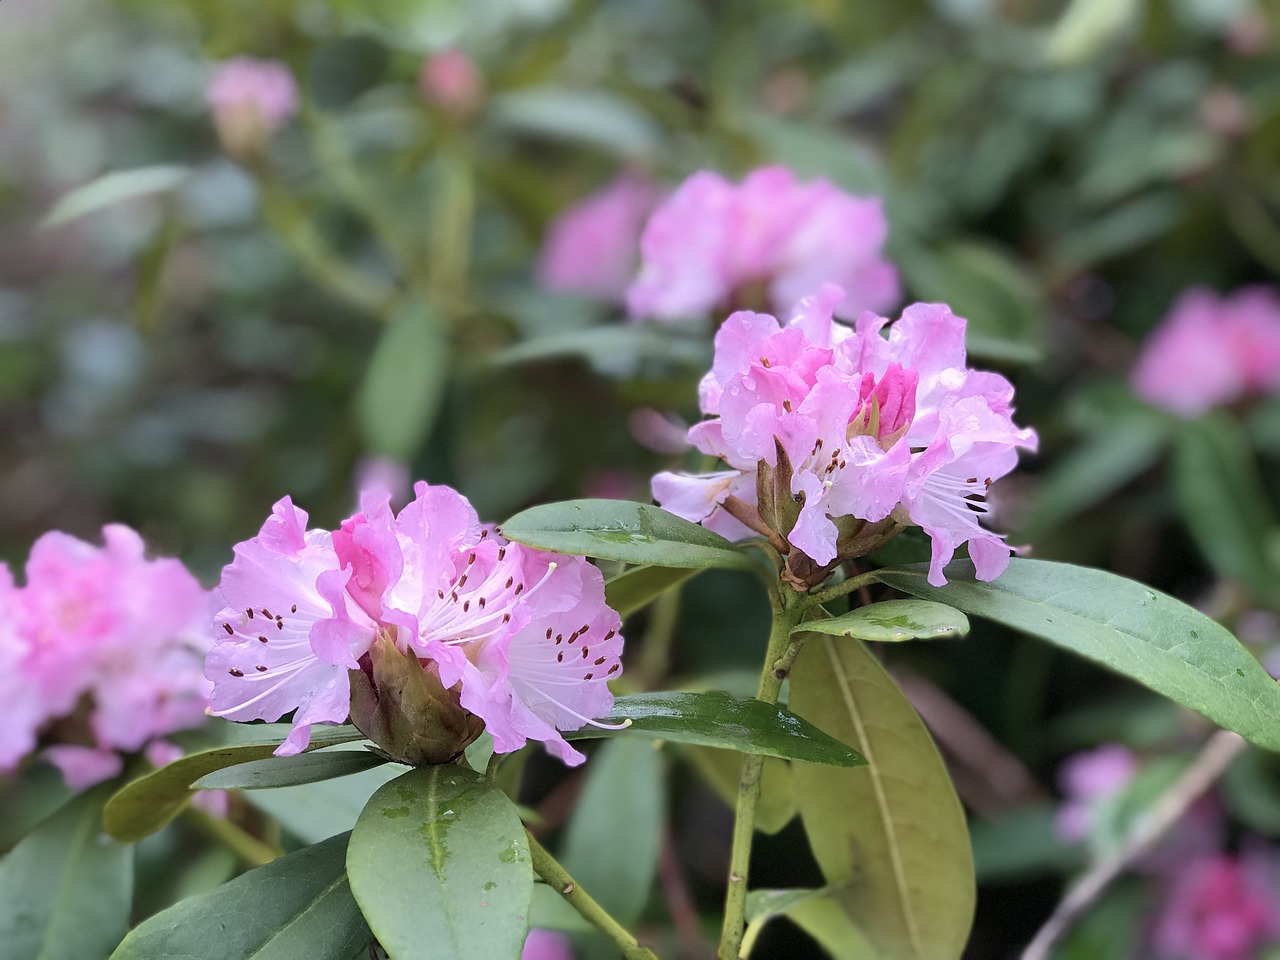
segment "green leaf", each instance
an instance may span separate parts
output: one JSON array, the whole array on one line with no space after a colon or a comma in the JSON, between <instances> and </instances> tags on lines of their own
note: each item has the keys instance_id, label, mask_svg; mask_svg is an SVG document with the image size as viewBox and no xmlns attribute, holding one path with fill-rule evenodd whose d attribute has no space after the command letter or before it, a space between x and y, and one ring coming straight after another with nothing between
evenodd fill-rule
<instances>
[{"instance_id":1,"label":"green leaf","mask_svg":"<svg viewBox=\"0 0 1280 960\"><path fill-rule=\"evenodd\" d=\"M880 960L879 955L853 922L847 911L837 898L842 891L823 888L808 890L757 890L749 894L746 905L747 928L740 955L748 956L760 931L771 919L781 916L788 917L819 943L834 960Z\"/></svg>"},{"instance_id":2,"label":"green leaf","mask_svg":"<svg viewBox=\"0 0 1280 960\"><path fill-rule=\"evenodd\" d=\"M1066 872L1080 865L1082 853L1078 845L1066 845L1058 836L1054 828L1055 807L1045 804L1011 811L991 820L979 819L971 823L970 828L976 875L984 882L1014 881L1036 874Z\"/></svg>"},{"instance_id":3,"label":"green leaf","mask_svg":"<svg viewBox=\"0 0 1280 960\"><path fill-rule=\"evenodd\" d=\"M279 822L284 829L305 843L316 843L336 835L353 830L362 810L377 790L403 773L405 769L401 764L390 763L351 776L296 786L251 791L244 796L250 804Z\"/></svg>"},{"instance_id":4,"label":"green leaf","mask_svg":"<svg viewBox=\"0 0 1280 960\"><path fill-rule=\"evenodd\" d=\"M616 611L624 620L667 591L676 587L692 577L699 571L695 568L652 566L638 566L608 580L605 588L607 604Z\"/></svg>"},{"instance_id":5,"label":"green leaf","mask_svg":"<svg viewBox=\"0 0 1280 960\"><path fill-rule=\"evenodd\" d=\"M193 784L203 776L229 766L270 757L290 731L288 723L239 727L231 725L228 734L237 738L239 743L190 754L128 784L105 805L103 820L106 831L121 842L135 842L157 831L174 819L194 795ZM310 749L363 739L363 735L352 726L323 727L317 726L312 728Z\"/></svg>"},{"instance_id":6,"label":"green leaf","mask_svg":"<svg viewBox=\"0 0 1280 960\"><path fill-rule=\"evenodd\" d=\"M565 734L566 740L637 734L677 742L839 766L856 766L866 762L859 754L784 708L751 698L737 698L721 691L700 692L665 692L620 696L615 699L613 710L602 722L613 724L630 721L622 731L589 726Z\"/></svg>"},{"instance_id":7,"label":"green leaf","mask_svg":"<svg viewBox=\"0 0 1280 960\"><path fill-rule=\"evenodd\" d=\"M601 374L622 377L636 377L644 361L651 360L689 369L700 369L709 366L711 357L705 339L677 335L668 328L614 324L573 330L558 329L542 333L499 351L488 362L500 366L513 365L567 357L580 359Z\"/></svg>"},{"instance_id":8,"label":"green leaf","mask_svg":"<svg viewBox=\"0 0 1280 960\"><path fill-rule=\"evenodd\" d=\"M969 632L968 620L963 613L944 604L929 601L891 600L867 605L837 617L803 623L793 629L791 633L812 633L855 638L868 641L897 641L962 636Z\"/></svg>"},{"instance_id":9,"label":"green leaf","mask_svg":"<svg viewBox=\"0 0 1280 960\"><path fill-rule=\"evenodd\" d=\"M111 788L105 785L71 800L18 843L0 862L0 954L6 957L46 960L97 960L106 956L128 929L133 883L133 851L101 835L102 808Z\"/></svg>"},{"instance_id":10,"label":"green leaf","mask_svg":"<svg viewBox=\"0 0 1280 960\"><path fill-rule=\"evenodd\" d=\"M177 165L157 165L127 170L109 172L73 190L58 201L43 220L42 227L57 226L121 202L156 193L172 190L187 177L190 168Z\"/></svg>"},{"instance_id":11,"label":"green leaf","mask_svg":"<svg viewBox=\"0 0 1280 960\"><path fill-rule=\"evenodd\" d=\"M975 885L965 817L937 749L917 714L893 681L861 642L822 637L811 640L802 650L792 671L790 705L795 711L862 752L870 763L866 769L847 770L796 763L793 768L798 805L811 848L827 882L844 888L837 898L852 921L884 960L955 960L963 951L973 917Z\"/></svg>"},{"instance_id":12,"label":"green leaf","mask_svg":"<svg viewBox=\"0 0 1280 960\"><path fill-rule=\"evenodd\" d=\"M494 97L490 106L491 116L499 123L513 130L554 139L580 142L603 148L631 160L653 154L661 141L661 132L654 120L630 100L600 89L578 90L546 86L504 93Z\"/></svg>"},{"instance_id":13,"label":"green leaf","mask_svg":"<svg viewBox=\"0 0 1280 960\"><path fill-rule=\"evenodd\" d=\"M1140 0L1071 0L1047 38L1045 50L1046 59L1053 66L1067 66L1087 60L1129 32L1141 9Z\"/></svg>"},{"instance_id":14,"label":"green leaf","mask_svg":"<svg viewBox=\"0 0 1280 960\"><path fill-rule=\"evenodd\" d=\"M605 500L571 500L537 506L519 513L502 525L501 532L507 538L539 549L639 564L686 568L727 567L754 569L751 560L723 537L655 506L629 501Z\"/></svg>"},{"instance_id":15,"label":"green leaf","mask_svg":"<svg viewBox=\"0 0 1280 960\"><path fill-rule=\"evenodd\" d=\"M531 859L524 830L514 805L495 784L465 767L450 765L415 768L377 790L359 817L348 848L347 867L353 893L380 944L397 960L472 960L479 957L518 958L526 936L533 883Z\"/></svg>"},{"instance_id":16,"label":"green leaf","mask_svg":"<svg viewBox=\"0 0 1280 960\"><path fill-rule=\"evenodd\" d=\"M776 757L766 757L762 771L760 793L756 807L755 828L762 833L775 834L787 826L797 813L791 766L788 762ZM742 757L736 753L704 747L688 747L683 753L698 772L732 811L735 807L742 769Z\"/></svg>"},{"instance_id":17,"label":"green leaf","mask_svg":"<svg viewBox=\"0 0 1280 960\"><path fill-rule=\"evenodd\" d=\"M430 434L444 395L450 367L450 346L440 317L420 301L411 301L397 310L375 347L356 400L356 411L361 432L373 451L407 461L419 449Z\"/></svg>"},{"instance_id":18,"label":"green leaf","mask_svg":"<svg viewBox=\"0 0 1280 960\"><path fill-rule=\"evenodd\" d=\"M147 920L129 934L111 956L111 960L349 960L372 940L372 935L351 894L343 866L349 837L342 835L304 849L246 873L205 894L190 897Z\"/></svg>"},{"instance_id":19,"label":"green leaf","mask_svg":"<svg viewBox=\"0 0 1280 960\"><path fill-rule=\"evenodd\" d=\"M927 583L927 564L875 571L878 580L914 596L945 602L973 616L982 616L1065 648L1124 675L1268 749L1280 750L1280 687L1228 631L1204 615L1169 596L1108 572L1060 563L1014 558L1005 573L992 583L976 582L971 561L956 562L947 567L948 585L938 588Z\"/></svg>"},{"instance_id":20,"label":"green leaf","mask_svg":"<svg viewBox=\"0 0 1280 960\"><path fill-rule=\"evenodd\" d=\"M1197 545L1218 573L1247 585L1258 599L1273 600L1280 595L1280 571L1266 544L1266 535L1275 531L1278 525L1246 434L1239 425L1226 416L1212 414L1199 421L1184 424L1175 448L1175 490L1183 519Z\"/></svg>"},{"instance_id":21,"label":"green leaf","mask_svg":"<svg viewBox=\"0 0 1280 960\"><path fill-rule=\"evenodd\" d=\"M261 789L293 786L349 776L388 763L387 759L368 750L337 750L286 757L271 757L239 764L215 771L202 777L192 785L199 789Z\"/></svg>"},{"instance_id":22,"label":"green leaf","mask_svg":"<svg viewBox=\"0 0 1280 960\"><path fill-rule=\"evenodd\" d=\"M561 862L578 883L626 928L634 925L643 911L654 882L665 810L665 777L660 755L650 743L636 739L612 741L595 752L586 767L587 781L564 835Z\"/></svg>"}]
</instances>

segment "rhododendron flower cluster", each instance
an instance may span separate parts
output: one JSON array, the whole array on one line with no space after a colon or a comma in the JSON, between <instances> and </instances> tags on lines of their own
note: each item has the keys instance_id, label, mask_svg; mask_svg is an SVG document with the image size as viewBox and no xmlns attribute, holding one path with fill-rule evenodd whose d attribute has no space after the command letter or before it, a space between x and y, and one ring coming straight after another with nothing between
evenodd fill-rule
<instances>
[{"instance_id":1,"label":"rhododendron flower cluster","mask_svg":"<svg viewBox=\"0 0 1280 960\"><path fill-rule=\"evenodd\" d=\"M981 527L988 487L1015 467L1018 448L1035 450L1036 434L1012 423L1013 388L1001 375L966 368L965 321L940 304L914 304L894 323L867 312L851 328L832 319L843 292L829 284L804 302L786 325L765 314L738 311L716 333L714 366L700 384L700 403L708 418L689 429L688 438L699 450L727 461L728 470L698 477L663 472L652 481L655 498L664 508L737 540L753 531L779 534L793 580L815 583L837 562L867 552L906 525L919 525L933 538L929 582L944 584L943 568L959 546L967 542L979 579L992 580L1006 568L1010 550L1000 536Z\"/></svg>"},{"instance_id":2,"label":"rhododendron flower cluster","mask_svg":"<svg viewBox=\"0 0 1280 960\"><path fill-rule=\"evenodd\" d=\"M613 701L606 681L620 674L620 617L605 604L602 574L584 559L546 553L508 542L482 524L468 501L451 488L418 483L414 500L394 515L384 494L362 497L361 511L333 530L307 530L307 514L286 498L279 501L255 538L238 544L219 586L224 605L215 619L215 643L206 662L215 714L235 720L277 719L294 710L293 731L276 753L292 755L307 747L313 723L341 723L352 712L352 671L360 671L362 690L390 650L414 657L456 708L482 720L500 753L518 749L530 739L545 741L550 751L570 765L585 759L559 735L607 714Z\"/></svg>"},{"instance_id":3,"label":"rhododendron flower cluster","mask_svg":"<svg viewBox=\"0 0 1280 960\"><path fill-rule=\"evenodd\" d=\"M1248 395L1280 390L1280 296L1270 287L1247 287L1223 298L1206 289L1190 289L1179 298L1167 318L1148 340L1132 374L1133 389L1142 399L1184 417L1195 417L1214 406L1232 403Z\"/></svg>"},{"instance_id":4,"label":"rhododendron flower cluster","mask_svg":"<svg viewBox=\"0 0 1280 960\"><path fill-rule=\"evenodd\" d=\"M61 532L49 532L35 542L26 566L26 585L16 586L8 569L0 566L0 644L9 665L0 691L6 718L0 738L0 769L11 770L42 742L45 757L59 767L72 787L79 790L121 773L124 754L142 751L163 762L175 749L161 738L204 723L210 686L203 675L210 596L177 559L147 559L141 537L126 526L110 525L103 529L104 546L98 547Z\"/></svg>"},{"instance_id":5,"label":"rhododendron flower cluster","mask_svg":"<svg viewBox=\"0 0 1280 960\"><path fill-rule=\"evenodd\" d=\"M888 230L881 199L850 196L823 179L801 184L786 167L766 167L750 174L738 185L709 170L694 174L654 211L640 238L641 269L626 298L631 315L638 318L674 319L705 314L717 309L766 306L758 300L762 291L775 312L787 315L802 298L826 282L837 284L845 291L836 309L842 317L856 317L862 310L888 310L900 302L898 271L880 255Z\"/></svg>"},{"instance_id":6,"label":"rhododendron flower cluster","mask_svg":"<svg viewBox=\"0 0 1280 960\"><path fill-rule=\"evenodd\" d=\"M213 113L214 124L224 148L235 157L245 157L261 150L269 139L297 110L298 98L296 83L287 67L282 63L242 56L217 64L206 87L206 98Z\"/></svg>"}]
</instances>

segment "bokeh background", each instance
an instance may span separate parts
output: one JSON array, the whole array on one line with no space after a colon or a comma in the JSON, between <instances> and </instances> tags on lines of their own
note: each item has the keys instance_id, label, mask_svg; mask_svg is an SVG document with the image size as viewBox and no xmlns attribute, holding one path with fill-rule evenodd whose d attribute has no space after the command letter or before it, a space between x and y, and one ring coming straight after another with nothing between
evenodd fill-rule
<instances>
[{"instance_id":1,"label":"bokeh background","mask_svg":"<svg viewBox=\"0 0 1280 960\"><path fill-rule=\"evenodd\" d=\"M352 511L361 477L451 483L493 521L533 503L582 496L645 499L655 470L696 466L660 426L697 419L696 383L709 364L714 317L677 324L633 323L618 302L547 288L537 264L554 218L625 173L666 192L699 168L735 178L768 163L884 200L891 230L884 253L900 269L907 301L944 301L969 320L971 358L1016 382L1020 422L1038 429L1042 449L992 494L998 526L1038 556L1102 566L1178 595L1222 620L1265 659L1280 642L1279 400L1265 393L1188 418L1140 402L1128 379L1142 345L1185 289L1274 283L1280 262L1280 5L1246 0L948 0L883 4L666 0L220 0L5 0L0 5L0 556L20 571L32 540L53 527L92 540L105 521L134 525L157 553L181 556L207 585L285 492L327 527ZM890 651L886 658L933 727L970 814L982 890L970 958L1013 957L1049 913L1069 875L1105 852L1206 736L1202 721L1133 686L1037 644L981 624L967 641ZM640 865L630 896L640 927L673 955L700 956L719 909L732 818L719 796L733 771L709 751L613 769L614 797L634 829L598 817L573 843L610 863ZM713 571L628 625L627 689L717 685L749 692L766 633L764 603L751 581ZM300 87L298 114L248 151L220 141L204 92L214 64L243 54L283 62ZM1280 830L1280 764L1253 751L1236 762L1211 800L1217 850L1269 859ZM1060 950L1071 959L1145 956L1170 885L1150 871L1118 882ZM1143 773L1117 786L1086 841L1068 842L1054 827L1063 758L1113 742L1130 749ZM585 778L533 757L522 789L552 838L582 795ZM796 822L758 845L756 884L782 887L821 882ZM814 944L781 920L764 933L756 957L812 957ZM919 554L919 541L891 543L894 561Z\"/></svg>"}]
</instances>

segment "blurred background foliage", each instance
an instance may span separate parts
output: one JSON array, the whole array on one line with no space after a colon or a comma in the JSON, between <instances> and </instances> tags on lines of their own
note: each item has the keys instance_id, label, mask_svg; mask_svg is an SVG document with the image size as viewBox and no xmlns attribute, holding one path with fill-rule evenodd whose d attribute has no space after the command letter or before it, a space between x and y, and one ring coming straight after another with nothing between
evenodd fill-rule
<instances>
[{"instance_id":1,"label":"blurred background foliage","mask_svg":"<svg viewBox=\"0 0 1280 960\"><path fill-rule=\"evenodd\" d=\"M709 363L711 326L632 324L616 306L541 290L534 276L539 248L555 215L629 169L670 188L701 167L735 176L770 162L887 200L890 259L901 269L908 300L943 300L970 321L971 354L1016 381L1020 420L1040 431L1042 452L994 493L1000 525L1039 556L1105 566L1202 605L1265 654L1276 643L1280 590L1280 402L1274 396L1190 422L1140 404L1125 381L1139 345L1186 286L1274 282L1280 256L1280 4L1237 0L943 0L886 4L667 0L222 0L5 0L0 16L0 551L18 569L33 538L53 527L91 539L106 521L134 524L157 552L182 556L207 583L286 491L326 526L350 512L361 469L390 469L458 487L493 521L534 502L592 494L647 499L650 474L685 461L645 449L626 426L642 407L696 418L696 382ZM1204 736L1190 716L1094 668L985 625L968 642L891 650L887 658L923 712L954 707L971 727L940 739L972 816L982 891L971 957L1003 957L1029 938L1087 852L1062 845L1049 828L1054 767L1066 753L1117 740L1149 756L1177 756ZM604 756L573 776L534 756L524 796L554 831L581 800L560 849L601 871L599 898L690 953L717 913L731 820L715 793L735 776L709 752L630 762ZM711 572L628 625L631 684L751 687L766 617L746 578ZM300 83L302 110L261 155L236 162L221 150L202 94L211 62L245 54L284 61ZM1280 837L1280 765L1248 753L1225 784L1232 829ZM1121 885L1062 950L1067 957L1130 956L1150 900ZM484 79L474 104L454 110L424 98L417 75L427 55L461 49ZM795 823L759 844L757 883L777 887L820 882ZM665 820L648 804L624 836L601 810L655 792L635 782L668 775ZM766 930L757 956L810 956L798 931ZM644 864L628 889L609 890L609 863ZM1021 772L1010 781L992 777L993 756ZM972 735L989 735L996 754L975 753ZM894 559L920 547L903 537Z\"/></svg>"}]
</instances>

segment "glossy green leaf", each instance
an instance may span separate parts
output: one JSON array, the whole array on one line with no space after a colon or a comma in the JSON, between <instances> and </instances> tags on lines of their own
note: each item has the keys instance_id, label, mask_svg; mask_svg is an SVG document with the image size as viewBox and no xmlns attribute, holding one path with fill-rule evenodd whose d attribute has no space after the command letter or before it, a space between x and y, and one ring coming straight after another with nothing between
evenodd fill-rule
<instances>
[{"instance_id":1,"label":"glossy green leaf","mask_svg":"<svg viewBox=\"0 0 1280 960\"><path fill-rule=\"evenodd\" d=\"M833 960L880 960L879 954L856 926L840 899L844 891L829 888L807 890L757 890L748 895L746 908L748 924L740 954L748 957L761 930L772 918L785 916L802 928L822 946Z\"/></svg>"},{"instance_id":2,"label":"glossy green leaf","mask_svg":"<svg viewBox=\"0 0 1280 960\"><path fill-rule=\"evenodd\" d=\"M1237 423L1226 416L1211 414L1201 420L1184 425L1175 448L1174 485L1182 517L1199 548L1219 573L1247 585L1257 598L1265 600L1280 597L1280 565L1269 549L1266 537L1275 535L1278 524L1246 435Z\"/></svg>"},{"instance_id":3,"label":"glossy green leaf","mask_svg":"<svg viewBox=\"0 0 1280 960\"><path fill-rule=\"evenodd\" d=\"M388 764L342 778L289 787L254 790L243 795L248 802L274 819L289 833L306 843L316 843L353 829L363 808L378 789L405 772L405 766L395 763Z\"/></svg>"},{"instance_id":4,"label":"glossy green leaf","mask_svg":"<svg viewBox=\"0 0 1280 960\"><path fill-rule=\"evenodd\" d=\"M806 622L793 629L792 634L811 633L848 637L878 642L963 636L969 632L969 621L963 613L947 605L930 601L906 600L890 600L867 605L833 618Z\"/></svg>"},{"instance_id":5,"label":"glossy green leaf","mask_svg":"<svg viewBox=\"0 0 1280 960\"><path fill-rule=\"evenodd\" d=\"M372 940L372 934L350 892L344 868L348 837L343 835L306 848L244 874L207 893L189 898L146 920L122 941L110 960L349 960Z\"/></svg>"},{"instance_id":6,"label":"glossy green leaf","mask_svg":"<svg viewBox=\"0 0 1280 960\"><path fill-rule=\"evenodd\" d=\"M380 944L397 960L470 960L481 957L518 958L527 932L534 876L526 836L514 805L496 785L466 767L447 765L415 768L380 788L369 801L352 832L346 860L352 891Z\"/></svg>"},{"instance_id":7,"label":"glossy green leaf","mask_svg":"<svg viewBox=\"0 0 1280 960\"><path fill-rule=\"evenodd\" d=\"M751 698L737 698L721 691L667 692L617 696L611 714L600 722L611 724L630 722L621 730L589 726L565 734L566 739L584 739L611 736L642 735L671 741L839 766L854 766L866 762L856 752L784 708Z\"/></svg>"},{"instance_id":8,"label":"glossy green leaf","mask_svg":"<svg viewBox=\"0 0 1280 960\"><path fill-rule=\"evenodd\" d=\"M502 524L501 533L509 539L540 549L638 564L688 568L723 567L753 568L750 559L723 537L655 506L629 501L607 500L572 500L537 506L521 512Z\"/></svg>"},{"instance_id":9,"label":"glossy green leaf","mask_svg":"<svg viewBox=\"0 0 1280 960\"><path fill-rule=\"evenodd\" d=\"M50 227L57 226L124 201L174 189L188 176L189 168L178 165L156 165L126 170L109 172L73 190L58 201L43 220L43 226Z\"/></svg>"},{"instance_id":10,"label":"glossy green leaf","mask_svg":"<svg viewBox=\"0 0 1280 960\"><path fill-rule=\"evenodd\" d=\"M368 750L337 750L324 752L302 754L290 757L274 757L246 762L215 771L202 777L192 785L199 789L263 789L294 786L353 775L387 763L385 758Z\"/></svg>"},{"instance_id":11,"label":"glossy green leaf","mask_svg":"<svg viewBox=\"0 0 1280 960\"><path fill-rule=\"evenodd\" d=\"M1065 648L1124 675L1269 749L1280 750L1280 687L1227 630L1188 605L1148 587L1107 572L1060 563L1014 558L1005 573L992 583L976 582L971 561L956 562L947 567L948 585L936 588L928 584L926 564L876 571L879 580L908 594L947 603L973 616L984 617Z\"/></svg>"},{"instance_id":12,"label":"glossy green leaf","mask_svg":"<svg viewBox=\"0 0 1280 960\"><path fill-rule=\"evenodd\" d=\"M606 582L606 603L624 619L647 605L661 595L685 582L699 571L695 568L652 566L640 566L628 570Z\"/></svg>"},{"instance_id":13,"label":"glossy green leaf","mask_svg":"<svg viewBox=\"0 0 1280 960\"><path fill-rule=\"evenodd\" d=\"M798 805L813 854L828 882L845 888L839 899L853 924L875 948L880 960L956 960L964 949L974 912L975 882L965 817L939 753L918 715L882 667L860 641L818 637L806 643L792 671L790 705L798 713L865 754L869 766L850 770L793 763Z\"/></svg>"},{"instance_id":14,"label":"glossy green leaf","mask_svg":"<svg viewBox=\"0 0 1280 960\"><path fill-rule=\"evenodd\" d=\"M203 776L229 766L269 757L289 733L288 723L256 726L229 727L228 734L237 738L237 743L190 754L132 782L117 793L106 805L103 816L104 828L115 838L124 842L135 842L165 826L179 814L195 793L193 784ZM352 726L317 726L312 729L310 749L363 739L363 735Z\"/></svg>"},{"instance_id":15,"label":"glossy green leaf","mask_svg":"<svg viewBox=\"0 0 1280 960\"><path fill-rule=\"evenodd\" d=\"M586 767L587 782L566 828L559 859L575 880L624 926L629 928L638 920L649 897L656 873L665 809L665 779L662 759L651 743L638 739L610 741L595 752Z\"/></svg>"},{"instance_id":16,"label":"glossy green leaf","mask_svg":"<svg viewBox=\"0 0 1280 960\"><path fill-rule=\"evenodd\" d=\"M0 956L41 960L102 960L128 930L133 883L133 851L101 834L102 807L111 787L100 787L71 800L32 831L0 861Z\"/></svg>"},{"instance_id":17,"label":"glossy green leaf","mask_svg":"<svg viewBox=\"0 0 1280 960\"><path fill-rule=\"evenodd\" d=\"M762 833L775 834L787 826L797 813L791 767L788 762L776 757L766 757L762 771L760 793L756 807L755 828ZM700 747L691 747L683 752L693 766L732 811L735 805L742 771L742 758L739 754L723 750Z\"/></svg>"},{"instance_id":18,"label":"glossy green leaf","mask_svg":"<svg viewBox=\"0 0 1280 960\"><path fill-rule=\"evenodd\" d=\"M443 398L448 379L450 346L441 318L420 302L411 302L400 308L382 334L371 358L356 400L356 410L361 431L371 450L403 460L409 459L429 436Z\"/></svg>"}]
</instances>

